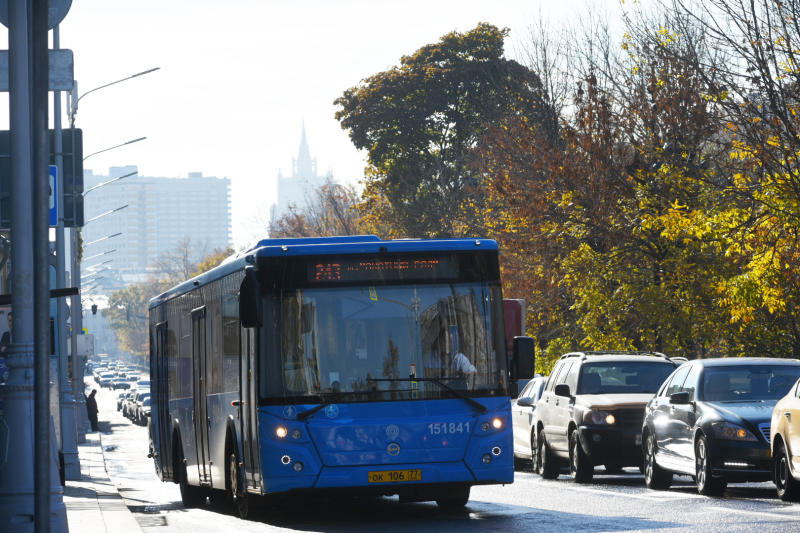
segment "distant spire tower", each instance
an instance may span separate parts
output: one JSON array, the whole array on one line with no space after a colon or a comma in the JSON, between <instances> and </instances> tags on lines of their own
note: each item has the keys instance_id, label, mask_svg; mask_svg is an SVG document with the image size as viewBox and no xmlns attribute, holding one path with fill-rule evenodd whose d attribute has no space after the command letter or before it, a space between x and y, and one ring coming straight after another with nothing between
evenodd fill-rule
<instances>
[{"instance_id":1,"label":"distant spire tower","mask_svg":"<svg viewBox=\"0 0 800 533\"><path fill-rule=\"evenodd\" d=\"M293 176L309 179L307 178L316 177L316 159L312 159L311 157L306 134L305 125L303 119L300 145L297 158L293 161L294 165L293 172Z\"/></svg>"}]
</instances>

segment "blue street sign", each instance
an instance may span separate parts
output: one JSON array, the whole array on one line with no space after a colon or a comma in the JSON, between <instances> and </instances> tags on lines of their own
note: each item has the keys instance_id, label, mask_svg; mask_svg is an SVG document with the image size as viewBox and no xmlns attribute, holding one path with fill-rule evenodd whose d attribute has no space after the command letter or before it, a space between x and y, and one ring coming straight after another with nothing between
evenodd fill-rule
<instances>
[{"instance_id":1,"label":"blue street sign","mask_svg":"<svg viewBox=\"0 0 800 533\"><path fill-rule=\"evenodd\" d=\"M49 225L53 227L58 225L58 193L57 166L51 164L49 167Z\"/></svg>"}]
</instances>

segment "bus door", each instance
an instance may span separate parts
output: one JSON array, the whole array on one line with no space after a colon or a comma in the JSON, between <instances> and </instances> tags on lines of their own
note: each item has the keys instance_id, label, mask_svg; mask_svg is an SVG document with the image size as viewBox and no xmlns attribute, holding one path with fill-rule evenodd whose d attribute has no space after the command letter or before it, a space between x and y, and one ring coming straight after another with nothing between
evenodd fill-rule
<instances>
[{"instance_id":1,"label":"bus door","mask_svg":"<svg viewBox=\"0 0 800 533\"><path fill-rule=\"evenodd\" d=\"M168 406L168 364L166 351L167 347L167 323L163 322L155 326L155 358L151 363L151 389L153 389L155 402L150 423L150 428L154 454L155 469L161 478L172 479L172 470L170 461L163 462L161 457L168 456L167 452L171 427Z\"/></svg>"},{"instance_id":2,"label":"bus door","mask_svg":"<svg viewBox=\"0 0 800 533\"><path fill-rule=\"evenodd\" d=\"M240 412L243 443L242 446L244 458L246 484L248 488L258 488L260 484L260 464L258 450L258 433L257 429L258 403L257 392L255 384L256 369L255 365L256 343L256 334L254 329L248 328L242 328L241 392L241 405Z\"/></svg>"},{"instance_id":3,"label":"bus door","mask_svg":"<svg viewBox=\"0 0 800 533\"><path fill-rule=\"evenodd\" d=\"M208 427L209 423L206 406L206 308L202 307L192 311L193 378L194 421L199 479L201 483L210 483L210 474L208 466Z\"/></svg>"}]
</instances>

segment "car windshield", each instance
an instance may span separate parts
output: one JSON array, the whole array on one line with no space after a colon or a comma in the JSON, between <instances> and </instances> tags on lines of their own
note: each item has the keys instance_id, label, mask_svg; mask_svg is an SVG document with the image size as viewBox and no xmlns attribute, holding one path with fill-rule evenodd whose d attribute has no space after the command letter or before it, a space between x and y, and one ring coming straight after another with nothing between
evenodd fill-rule
<instances>
[{"instance_id":1,"label":"car windshield","mask_svg":"<svg viewBox=\"0 0 800 533\"><path fill-rule=\"evenodd\" d=\"M450 398L453 394L433 380L437 380L452 388L466 390L472 395L505 394L505 350L501 313L500 288L480 283L439 285L410 285L298 290L286 293L280 301L281 326L280 373L268 373L262 365L262 397L287 399L334 394L342 401ZM414 381L411 376L428 380Z\"/></svg>"},{"instance_id":2,"label":"car windshield","mask_svg":"<svg viewBox=\"0 0 800 533\"><path fill-rule=\"evenodd\" d=\"M628 393L655 393L666 378L676 367L668 362L622 362L606 362L590 363L582 365L578 393L583 394Z\"/></svg>"},{"instance_id":3,"label":"car windshield","mask_svg":"<svg viewBox=\"0 0 800 533\"><path fill-rule=\"evenodd\" d=\"M791 387L800 377L800 365L760 365L752 365L707 367L703 374L702 399L706 401L719 402L760 401L777 400L786 395Z\"/></svg>"}]
</instances>

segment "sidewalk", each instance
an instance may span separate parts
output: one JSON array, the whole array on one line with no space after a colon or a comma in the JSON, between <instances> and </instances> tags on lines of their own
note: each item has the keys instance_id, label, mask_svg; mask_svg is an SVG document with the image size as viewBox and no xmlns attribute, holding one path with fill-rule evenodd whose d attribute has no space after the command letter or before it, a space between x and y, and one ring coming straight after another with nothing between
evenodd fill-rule
<instances>
[{"instance_id":1,"label":"sidewalk","mask_svg":"<svg viewBox=\"0 0 800 533\"><path fill-rule=\"evenodd\" d=\"M78 481L68 481L64 489L63 500L66 508L69 531L84 533L142 533L141 528L110 479L106 471L99 433L88 433L84 444L78 444L78 450L82 479Z\"/></svg>"}]
</instances>

